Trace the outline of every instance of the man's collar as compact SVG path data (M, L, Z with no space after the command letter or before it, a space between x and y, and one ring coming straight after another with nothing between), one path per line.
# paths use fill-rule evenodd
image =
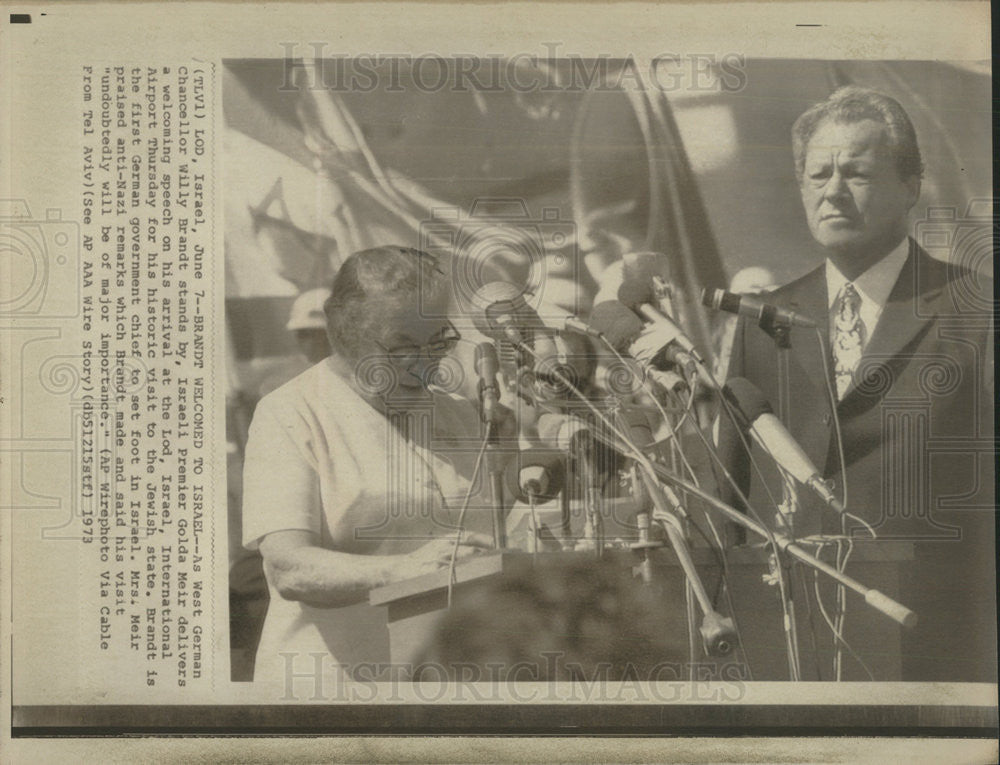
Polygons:
M851 282L865 301L869 301L879 308L885 305L891 292L908 257L911 241L906 237L887 255ZM831 260L827 259L825 263L825 271L828 290L828 308L832 308L836 299L844 285L849 281Z

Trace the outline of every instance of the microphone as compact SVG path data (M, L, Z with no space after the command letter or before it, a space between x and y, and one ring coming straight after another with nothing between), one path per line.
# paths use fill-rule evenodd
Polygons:
M602 333L606 342L620 353L627 353L630 345L642 332L644 328L642 321L622 303L616 300L608 300L595 305L591 313L591 325Z
M540 442L545 447L569 454L574 461L579 460L578 467L588 466L582 472L588 476L592 485L598 482L598 471L596 467L596 444L589 427L585 421L573 416L555 413L543 413L538 417L537 426Z
M660 328L657 335L665 341L662 350L668 353L676 363L684 366L694 363L699 364L703 363L693 343L679 326L669 317L663 314L655 305L656 297L651 283L646 283L640 280L625 280L619 288L618 294L620 302Z
M589 424L577 417L559 413L546 412L539 415L537 421L537 427L539 439L545 446L563 451L571 450L578 447L581 442L593 439Z
M601 332L569 312L556 306L545 303L538 304L537 313L541 323L549 329L559 332L575 332L599 339L603 339Z
M619 293L622 285L628 283L638 290L640 284L644 293L640 302L646 303L659 308L661 314L673 315L673 289L667 277L669 269L667 258L661 253L644 251L627 253L619 260L608 265L600 276L598 282L599 289L593 300L594 306L608 300L623 299ZM631 309L637 307L630 304Z
M731 378L723 388L723 395L735 411L738 424L742 430L748 430L753 440L773 458L777 465L801 483L810 488L828 505L838 513L845 513L845 507L835 496L805 452L774 414L771 406L759 388L744 378Z
M549 335L538 334L533 339L534 352L530 378L530 388L536 401L553 402L564 398L574 389L580 389L590 383L588 373L580 358L574 358L564 337L554 332Z
M537 429L540 443L547 448L569 453L586 461L592 467L592 475L609 475L618 469L620 460L625 457L619 450L595 434L591 424L579 417L565 414L547 412L538 416ZM616 443L619 439L612 433L608 433L611 443Z
M473 302L482 311L473 315L473 322L478 331L494 340L519 345L525 341L524 333L547 329L558 332L572 331L600 339L601 333L570 312L547 303L541 303L537 310L525 300L531 293L509 282L495 281L483 285L474 293Z
M673 300L673 288L668 278L669 270L669 262L665 254L649 251L640 251L623 255L623 273L624 281L650 285L650 293L647 302L659 308L660 312L668 316L675 315Z
M606 341L619 353L632 357L649 377L666 390L677 392L687 387L683 379L671 371L663 368L670 363L683 365L691 362L690 355L675 343L676 335L671 325L656 323L646 325L630 310L623 303L616 300L609 300L596 305L591 314L591 325L603 333Z
M628 252L622 256L624 279L630 281L639 281L651 283L654 277L666 280L666 258L663 254L651 251Z
M524 290L509 282L495 281L486 284L477 289L473 296L473 302L481 311L473 314L473 325L483 334L497 341L510 343L516 346L523 345L525 338L521 330L530 330L542 326L540 319L534 309L526 302Z
M497 376L499 365L498 355L493 344L488 342L482 342L475 347L474 364L475 370L479 379L478 388L481 416L484 422L492 424L499 401L500 390L497 381Z
M545 501L556 498L564 487L564 456L561 452L549 449L535 447L519 451L508 464L506 478L513 495L521 502L528 503L531 497Z
M752 296L735 294L718 288L703 288L702 293L702 304L710 308L748 317L762 321L766 319L772 322L780 322L806 328L814 328L818 325L811 319L801 314L766 303Z

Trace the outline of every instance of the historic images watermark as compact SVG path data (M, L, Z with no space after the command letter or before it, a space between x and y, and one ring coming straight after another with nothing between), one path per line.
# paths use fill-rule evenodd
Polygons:
M370 662L338 667L338 672L331 675L324 670L331 660L328 654L283 652L284 686L278 702L397 702L412 700L427 703L496 702L596 702L665 703L688 702L737 702L746 696L748 678L745 664L734 662L717 663L664 661L651 664L597 662L586 666L569 660L559 651L543 652L537 660L480 664L459 662L431 662L409 663Z
M542 43L543 54L526 52L480 56L463 54L446 56L431 52L423 54L374 54L342 55L330 42L281 42L285 66L282 90L312 89L361 93L376 91L401 92L412 88L422 93L453 92L473 92L558 93L631 89L676 92L729 93L742 91L747 85L746 57L742 54L733 52L674 53L661 52L642 62L637 57L599 53L586 55L562 50L562 44L557 42ZM318 68L305 62L324 60L324 66Z

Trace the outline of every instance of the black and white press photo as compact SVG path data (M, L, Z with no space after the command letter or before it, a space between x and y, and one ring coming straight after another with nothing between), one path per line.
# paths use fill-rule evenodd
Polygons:
M286 699L340 692L336 674L359 681L456 678L471 681L714 680L726 684L765 680L990 682L995 676L992 415L992 249L989 166L963 159L989 153L988 75L978 66L940 62L765 61L731 55L662 57L647 64L604 58L297 58L224 61L229 479L233 680L274 682Z
M13 6L0 25L0 163L6 183L0 212L0 645L5 752L12 760L74 758L275 761L996 761L997 703L995 324L992 70L984 2L376 3L71 3Z

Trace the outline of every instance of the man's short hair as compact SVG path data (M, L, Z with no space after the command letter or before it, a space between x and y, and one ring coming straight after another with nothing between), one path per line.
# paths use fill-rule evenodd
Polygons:
M447 279L435 256L415 248L392 245L367 249L354 253L343 262L334 278L329 297L323 305L328 338L333 349L347 358L361 358L371 350L371 340L378 335L387 311L407 304L418 305L447 294Z
M792 128L793 153L797 178L801 180L804 170L805 155L808 144L819 125L826 120L849 124L865 120L873 120L885 126L900 177L904 180L922 176L923 164L914 127L907 113L898 101L875 90L858 86L845 86L838 89L825 100L812 106L797 119Z

